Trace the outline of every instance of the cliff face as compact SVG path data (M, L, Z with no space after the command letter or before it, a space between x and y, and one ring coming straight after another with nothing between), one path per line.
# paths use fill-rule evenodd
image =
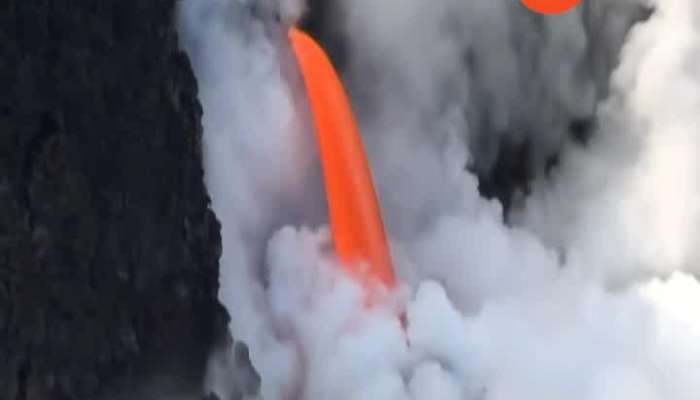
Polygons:
M226 336L226 313L217 300L220 246L219 225L209 207L200 159L201 109L196 98L196 84L187 58L179 49L173 19L175 0L72 0L68 1L6 0L0 2L0 399L86 399L118 394L131 398L153 398L153 390L198 391L210 348Z

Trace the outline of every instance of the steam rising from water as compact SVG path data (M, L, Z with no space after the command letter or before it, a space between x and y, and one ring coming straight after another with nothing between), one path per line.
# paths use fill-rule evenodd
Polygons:
M638 2L589 0L586 9L546 20L531 16L514 1L412 0L354 0L337 8L347 34L350 63L345 70L373 167L399 274L406 286L384 304L366 311L359 288L341 272L329 250L315 150L301 87L285 43L285 25L299 14L300 3L232 0L183 0L180 29L199 81L204 118L207 184L223 228L222 299L232 315L232 333L249 344L253 361L262 377L264 399L628 399L697 399L700 393L696 372L700 366L700 284L691 274L697 265L700 82L700 4L693 0L655 0L656 13L629 33L610 84L606 76ZM492 135L526 135L545 153L563 147L562 162L551 181L540 175L530 196L512 215L517 227L503 226L500 204L479 198L476 179L463 168L479 157L488 165L488 147L481 142L485 131ZM595 115L599 124L593 141L584 149L566 141L566 120L581 115ZM408 326L404 333L396 316L396 303L406 307ZM213 378L210 387L224 395L227 386Z

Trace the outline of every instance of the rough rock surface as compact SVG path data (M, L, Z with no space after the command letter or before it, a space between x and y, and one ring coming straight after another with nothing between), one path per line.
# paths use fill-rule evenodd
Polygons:
M226 337L227 314L217 299L220 246L219 225L208 204L200 158L201 108L196 98L196 84L187 58L179 49L173 19L175 0L0 0L0 400L122 398L160 398L156 393L198 393L210 349Z

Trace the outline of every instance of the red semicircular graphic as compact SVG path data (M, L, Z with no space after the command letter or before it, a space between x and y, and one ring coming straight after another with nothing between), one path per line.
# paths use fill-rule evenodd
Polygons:
M521 0L522 4L531 10L538 13L545 14L560 14L569 11L579 4L582 0Z

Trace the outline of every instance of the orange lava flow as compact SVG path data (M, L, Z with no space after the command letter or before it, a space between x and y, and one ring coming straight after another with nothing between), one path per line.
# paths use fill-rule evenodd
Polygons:
M395 286L395 277L380 210L364 148L349 100L342 84L325 52L311 37L296 28L291 28L288 35L303 77L312 114L319 148L334 246L339 258L367 289L378 281L389 287Z

